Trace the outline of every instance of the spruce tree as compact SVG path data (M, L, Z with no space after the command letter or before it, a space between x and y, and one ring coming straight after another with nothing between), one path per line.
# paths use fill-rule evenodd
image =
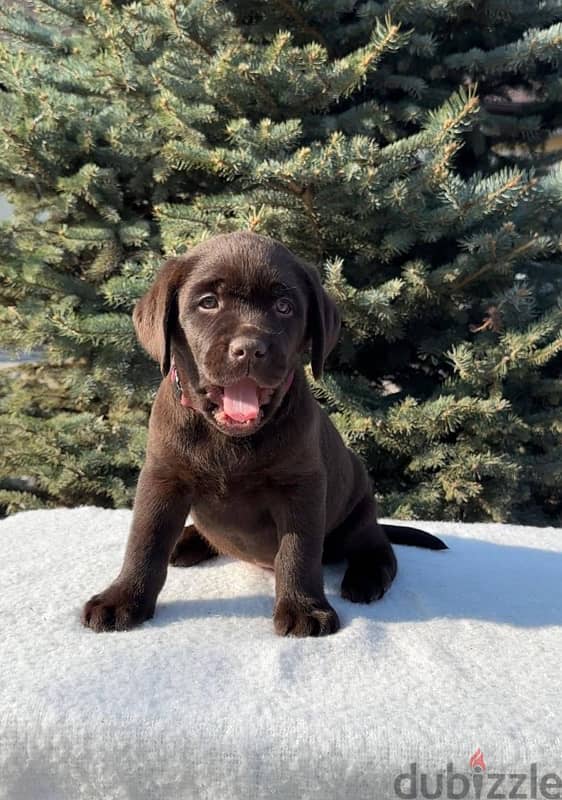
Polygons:
M321 268L326 286L340 304L345 328L325 379L312 387L347 441L368 463L383 513L404 518L553 522L562 518L561 376L562 326L561 218L562 172L558 165L562 96L558 64L562 51L562 7L551 0L419 0L360 1L278 0L271 2L37 0L0 11L0 189L15 207L14 218L0 227L0 346L15 352L40 349L40 361L0 375L0 505L8 511L48 505L129 504L144 450L148 409L160 376L135 343L130 313L163 260L216 233L244 228L275 237Z

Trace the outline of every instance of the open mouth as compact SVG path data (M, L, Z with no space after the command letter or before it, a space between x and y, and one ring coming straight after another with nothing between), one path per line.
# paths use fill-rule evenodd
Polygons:
M207 397L215 407L212 412L215 421L219 427L233 433L247 433L260 424L264 416L264 408L271 400L276 388L266 387L260 387L253 379L246 377L235 383L225 386L213 386L207 389Z

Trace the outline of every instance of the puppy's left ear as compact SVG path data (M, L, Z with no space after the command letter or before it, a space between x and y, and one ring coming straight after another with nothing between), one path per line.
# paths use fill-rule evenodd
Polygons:
M170 370L171 356L171 342L172 332L177 320L178 311L177 294L192 265L190 257L169 259L160 270L153 285L145 295L137 302L133 312L133 321L139 342L149 355L159 363L162 375L166 376Z
M307 313L307 338L311 343L311 364L314 377L318 380L322 375L325 361L330 353L334 348L338 340L341 324L340 314L335 303L322 286L319 273L314 268L303 264L309 289L309 297Z

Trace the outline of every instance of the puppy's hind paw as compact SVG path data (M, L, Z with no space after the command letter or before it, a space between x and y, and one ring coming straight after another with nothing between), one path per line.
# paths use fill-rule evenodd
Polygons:
M360 560L353 560L349 565L344 576L341 587L341 596L349 601L359 603L369 603L382 597L390 586L396 574L396 559L381 559L370 555Z
M185 527L183 532L176 544L169 560L171 565L179 567L188 567L193 566L202 562L216 557L217 553L211 546L199 533L194 525L190 525Z

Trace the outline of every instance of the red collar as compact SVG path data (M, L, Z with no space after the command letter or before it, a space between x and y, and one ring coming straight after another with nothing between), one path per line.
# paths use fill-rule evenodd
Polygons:
M181 382L174 358L172 357L170 370L169 374L170 380L174 388L175 393L183 407L197 410L190 402L188 397L184 392L182 388ZM294 379L294 370L291 370L284 383L282 390L283 396L284 396L291 386Z

